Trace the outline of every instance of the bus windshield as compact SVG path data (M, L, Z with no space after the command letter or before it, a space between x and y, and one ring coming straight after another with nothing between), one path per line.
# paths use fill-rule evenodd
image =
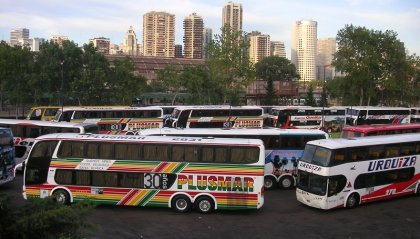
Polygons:
M299 170L298 177L297 187L310 193L317 194L315 195L323 196L326 194L327 182L328 177L318 175L303 171Z
M306 145L304 153L301 159L301 161L321 166L328 166L330 161L331 154L331 150L327 149L328 148L319 147L312 145Z

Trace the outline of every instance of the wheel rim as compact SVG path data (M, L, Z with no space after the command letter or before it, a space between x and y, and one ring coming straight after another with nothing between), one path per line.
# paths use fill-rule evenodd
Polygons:
M210 211L211 207L211 203L207 200L203 200L199 202L199 207L200 211L205 212L206 212Z
M177 199L175 203L177 209L181 210L185 210L187 208L188 204L186 200L182 198L178 199Z
M268 189L273 187L273 183L272 179L268 178L267 177L264 181L264 185L266 189L267 188Z
M353 194L348 198L348 202L347 204L349 205L346 205L350 208L354 207L356 204L356 198L354 194Z
M66 199L66 195L65 197L64 193L58 193L55 198L56 202L59 204L65 204Z
M282 186L283 188L287 188L291 187L292 183L290 179L291 178L286 178L282 180Z

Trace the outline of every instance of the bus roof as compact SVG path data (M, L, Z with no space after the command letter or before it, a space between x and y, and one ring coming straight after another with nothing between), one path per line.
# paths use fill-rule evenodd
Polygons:
M372 106L349 106L351 107L347 107L347 109L360 110L410 110L410 108L400 107L390 107Z
M142 135L187 135L191 136L196 135L255 135L316 135L327 135L324 131L311 129L291 129L269 128L231 128L227 129L217 128L189 128L185 129L181 128L155 128L153 129L145 129L140 131L141 136Z
M201 109L203 110L222 109L261 109L262 111L262 107L258 106L238 106L220 105L198 105L196 106L176 106L175 109L183 109L181 110L188 109Z
M41 136L36 139L39 140L66 140L89 141L95 141L118 142L147 142L151 143L155 142L160 144L174 142L182 144L214 144L237 145L263 145L262 141L258 139L241 139L219 138L193 137L184 137L154 136L132 135L117 135L95 134L88 134L66 133L58 133L54 134L50 134Z
M376 136L364 137L348 138L330 139L326 139L311 141L307 143L313 145L327 148L332 149L346 148L353 147L359 147L371 145L378 145L396 143L408 142L415 141L420 141L420 133L411 133L409 134L398 134L392 135Z
M343 130L343 131L347 131L356 132L366 133L374 131L380 131L395 130L414 129L420 129L420 123L413 123L409 124L386 124L370 125L350 126L346 126Z
M81 106L79 107L63 107L63 110L66 111L70 111L74 110L81 111L93 111L120 110L128 110L126 111L135 110L161 110L161 108L156 106L141 107L121 106ZM59 110L61 111L61 107Z
M79 127L93 125L97 125L94 123L82 123L62 122L47 121L37 120L26 120L8 119L4 119L0 118L0 124L20 125L31 126L40 126L59 127L64 127L68 128L75 127Z

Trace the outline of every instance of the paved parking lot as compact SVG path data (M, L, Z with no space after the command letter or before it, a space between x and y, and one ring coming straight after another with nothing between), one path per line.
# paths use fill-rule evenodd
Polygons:
M194 211L186 214L180 214L166 208L148 208L105 206L98 206L88 221L98 225L97 233L91 238L99 239L106 238L112 239L123 238L271 238L370 238L420 238L420 197L413 196L363 205L351 210L344 209L325 211L310 208L301 204L296 201L294 190L275 190L266 192L265 203L262 209L254 211L217 211L208 215L200 214ZM21 194L22 175L19 175L16 181L9 185L0 187L1 192L6 192L14 197L16 203L24 203Z

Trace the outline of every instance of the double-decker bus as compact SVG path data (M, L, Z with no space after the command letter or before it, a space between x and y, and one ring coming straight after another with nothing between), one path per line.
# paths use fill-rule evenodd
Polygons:
M382 135L395 134L416 133L420 133L420 123L412 123L410 124L395 124L373 125L348 126L343 129L341 133L341 138L349 138L358 137L373 136Z
M38 106L36 107L32 107L27 115L26 119L29 120L42 120L49 121L53 120L57 112L61 107L57 106Z
M256 106L237 106L237 107L225 105L221 105L219 106L180 106L175 108L172 113L171 116L164 125L165 127L196 128L263 128L263 108Z
M163 113L162 108L156 107L133 107L115 106L111 107L105 106L98 106L96 107L93 106L89 107L64 107L63 109L59 109L53 121L81 122L88 123L97 123L101 134L136 134L137 131L149 128L161 128L163 125Z
M410 109L411 113L411 118L410 122L413 123L420 123L420 108L418 107L416 108L412 108Z
M416 162L420 155L420 134L410 134L363 137L348 139L319 140L308 142L298 166L298 178L296 194L297 200L309 206L324 209L340 208L344 207L353 208L360 204L412 194L420 194L420 164Z
M97 124L87 123L77 123L59 122L55 122L35 120L27 120L5 119L0 119L0 127L7 128L11 130L13 134L16 160L16 164L18 165L17 170L21 170L21 164L26 158L36 138L42 135L54 133L97 133L99 132Z
M16 164L15 157L15 152L13 142L13 136L11 130L6 128L0 128L0 185L2 185L12 181L15 177L14 169Z
M179 212L187 212L193 207L202 213L208 213L215 209L258 209L263 205L264 199L264 146L260 139L218 139L183 137L141 136L135 135L71 134L51 134L37 138L28 158L24 173L23 198L53 196L57 203L66 204L76 201L87 199L97 203L116 205L169 207Z
M286 128L320 129L329 132L339 132L343 128L345 120L345 108L341 107L324 107L296 106L283 106L281 107L276 107L271 110L271 114L265 120L265 126L271 127Z
M361 106L355 107L347 108L346 113L346 125L354 125L377 124L404 124L412 122L410 119L411 115L410 108L396 107L382 107Z
M288 189L294 187L296 182L297 168L297 161L301 158L306 142L313 140L329 138L325 132L318 130L292 129L280 129L276 128L264 129L184 129L161 128L163 129L149 129L139 132L143 135L166 136L184 136L203 137L226 138L237 138L260 139L264 142L265 150L265 160L264 187L267 189L272 189L278 186L283 189Z

